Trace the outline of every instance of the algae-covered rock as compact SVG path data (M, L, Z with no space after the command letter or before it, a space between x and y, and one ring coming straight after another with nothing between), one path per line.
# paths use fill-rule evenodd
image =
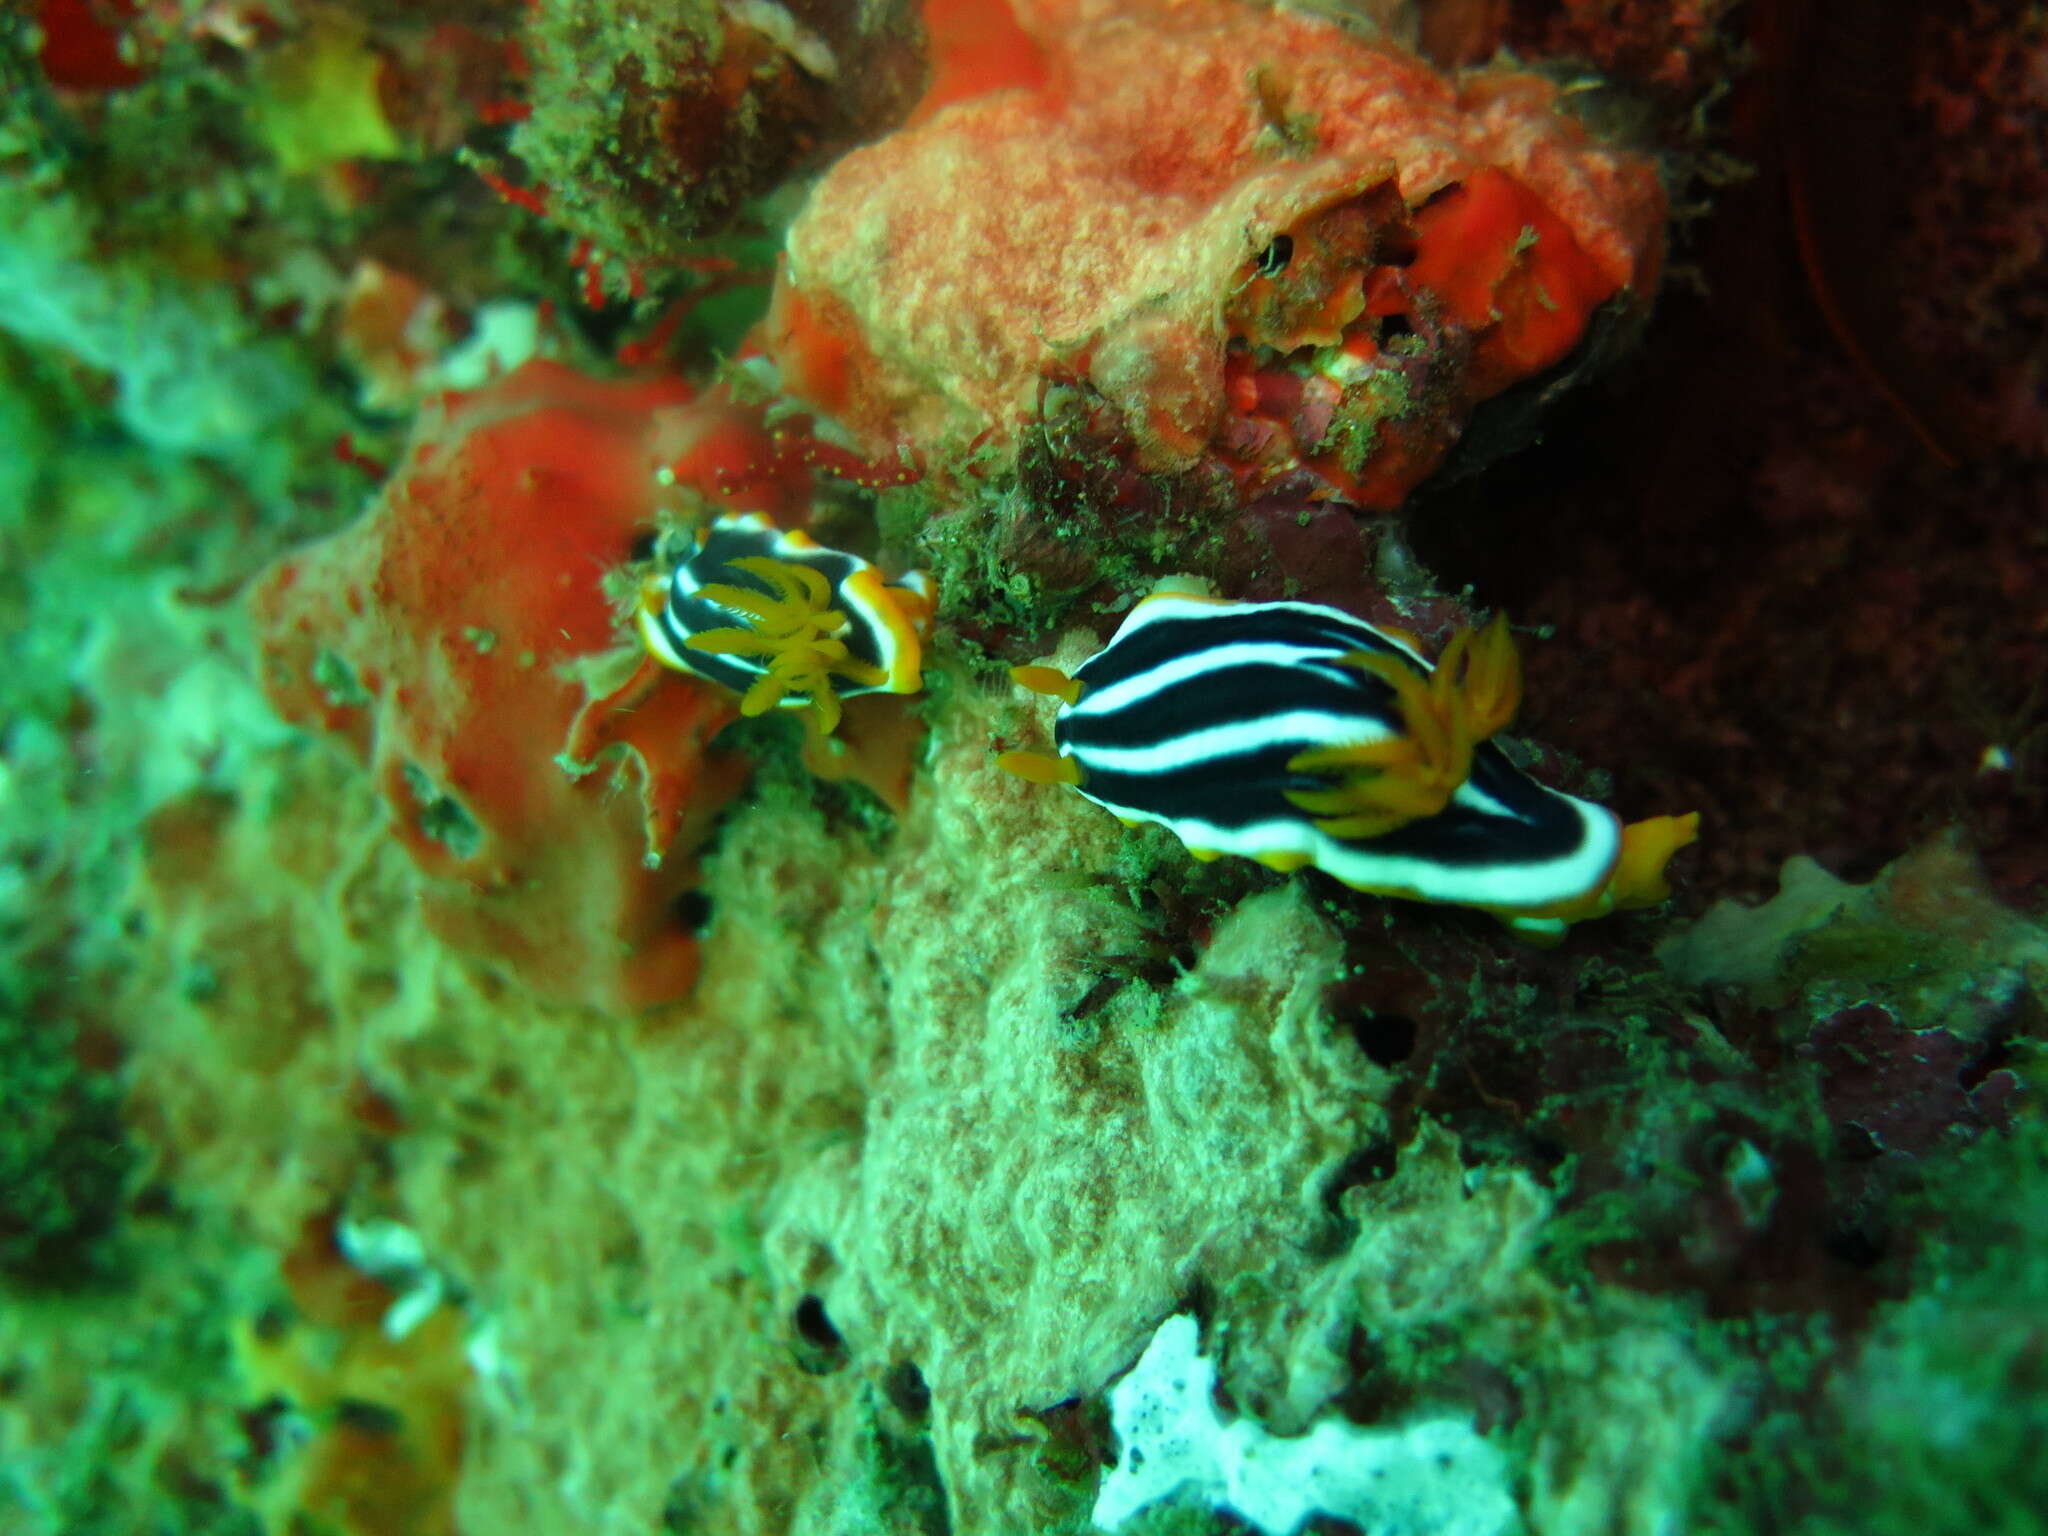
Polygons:
M10 998L0 1000L0 1276L36 1283L73 1283L105 1274L113 1264L110 1249L136 1156L119 1114L119 1092L112 1078L79 1060L71 1026Z
M901 114L912 92L917 58L909 6L897 0L828 5L812 0L663 4L546 0L532 9L521 38L532 67L531 114L514 139L519 152L551 190L549 214L602 250L636 261L667 258L687 238L719 229L750 199Z

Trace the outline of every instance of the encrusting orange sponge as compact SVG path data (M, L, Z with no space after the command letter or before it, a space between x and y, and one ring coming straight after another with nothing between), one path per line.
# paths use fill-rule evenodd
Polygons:
M1183 471L1215 455L1251 495L1307 471L1318 494L1392 506L1443 457L1473 404L1568 357L1601 305L1646 306L1661 265L1665 197L1649 160L1596 143L1560 106L1558 86L1532 74L1490 68L1451 79L1408 53L1315 16L1224 0L1015 0L1003 25L959 26L956 0L928 0L936 68L933 92L905 129L840 159L792 227L766 340L790 387L880 453L907 439L935 463L1014 446L1048 379L1088 386L1116 413L1143 469ZM990 35L1008 35L1025 67L992 67Z
M540 360L476 391L430 401L401 467L360 521L273 564L250 593L268 695L283 718L334 737L369 768L398 838L424 874L420 910L442 940L498 963L539 994L619 1011L678 997L696 977L697 942L675 906L695 878L689 852L747 775L745 760L709 748L737 708L715 690L679 678L626 700L589 686L593 665L618 646L617 621L602 578L627 562L655 519L654 443L666 418L691 407L695 392L680 379L601 381ZM589 772L602 752L608 772Z

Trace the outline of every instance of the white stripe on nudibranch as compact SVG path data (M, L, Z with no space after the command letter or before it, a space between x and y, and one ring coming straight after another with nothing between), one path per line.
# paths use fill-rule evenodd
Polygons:
M695 671L693 664L671 645L662 613L643 609L639 619L638 627L644 644L663 664L677 670Z
M1175 658L1136 675L1085 693L1078 704L1062 712L1078 719L1115 714L1139 706L1157 694L1184 683L1234 667L1265 666L1280 668L1328 664L1333 682L1342 678L1333 665L1349 651L1336 645L1307 646L1272 642L1239 642L1212 647Z
M1525 819L1509 807L1478 788L1468 779L1457 788L1452 797L1452 803L1486 816L1517 819Z
M1224 827L1201 819L1168 817L1095 798L1083 786L1079 793L1121 816L1162 826L1191 848L1257 859L1282 854L1299 856L1335 878L1357 888L1406 895L1426 901L1493 908L1535 908L1566 900L1593 890L1608 876L1619 849L1619 821L1602 807L1559 793L1579 813L1581 837L1565 857L1541 862L1458 866L1429 859L1377 851L1369 841L1340 841L1320 831L1308 818L1268 819L1240 827Z
M1304 749L1333 740L1362 744L1390 738L1398 733L1380 722L1355 714L1295 710L1187 732L1138 747L1085 746L1075 748L1085 767L1110 772L1158 777L1179 770L1268 749L1279 743L1297 743Z
M1144 599L1127 615L1111 642L1112 646L1126 640L1141 629L1164 621L1219 622L1240 617L1248 610L1287 616L1331 626L1346 634L1357 634L1364 647L1393 650L1413 661L1426 672L1431 665L1408 639L1342 610L1325 605L1295 601L1242 603L1192 597L1174 593L1163 593ZM1332 640L1332 649L1342 651Z

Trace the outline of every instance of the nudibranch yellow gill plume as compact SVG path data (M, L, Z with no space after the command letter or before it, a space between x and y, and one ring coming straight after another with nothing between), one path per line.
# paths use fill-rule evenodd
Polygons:
M890 580L871 561L824 546L801 531L780 529L761 513L719 515L697 531L695 547L664 577L650 577L643 588L636 622L650 654L670 667L698 675L741 695L741 714L755 717L774 708L801 709L810 728L828 735L839 725L843 698L872 693L912 694L921 688L922 639L934 607L929 583L921 571Z
M1657 817L1624 826L1605 808L1540 784L1516 767L1492 738L1509 723L1520 699L1520 665L1504 620L1453 635L1433 668L1412 637L1329 607L1303 602L1238 603L1160 593L1134 607L1109 643L1068 676L1046 666L1013 669L1020 685L1061 700L1053 729L1058 755L1004 753L998 765L1029 780L1067 784L1127 822L1162 824L1202 859L1239 854L1285 872L1311 865L1363 892L1486 909L1529 938L1554 940L1573 922L1666 899L1665 864L1697 835L1697 815Z

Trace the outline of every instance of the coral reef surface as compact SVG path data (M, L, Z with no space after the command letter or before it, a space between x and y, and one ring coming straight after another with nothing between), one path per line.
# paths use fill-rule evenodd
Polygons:
M1267 1532L1960 1536L2039 1528L2048 1427L2048 923L2048 456L2039 401L2048 34L2036 5L1694 0L37 0L0 12L0 1526L3 1536L1199 1536ZM1528 807L1584 806L1571 912L1508 914L1390 896L1478 890L1529 863ZM1343 883L1297 854L1313 828L1341 874L1406 849L1431 880ZM1357 643L1290 645L1304 612Z

